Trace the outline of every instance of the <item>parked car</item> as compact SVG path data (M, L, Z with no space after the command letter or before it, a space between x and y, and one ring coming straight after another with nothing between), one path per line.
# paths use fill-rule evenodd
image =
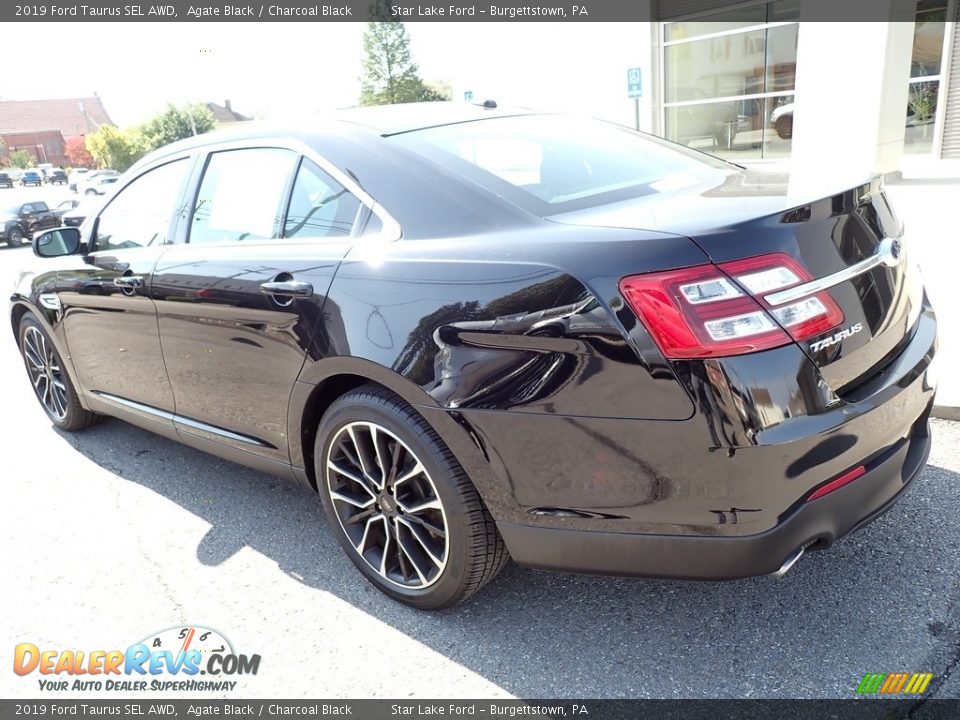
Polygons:
M103 202L98 198L86 198L81 201L77 201L74 207L65 211L61 217L61 225L68 227L79 227L90 213L94 212Z
M117 189L80 229L61 228L34 236L34 252L57 261L21 275L12 296L11 323L36 397L58 430L81 431L102 415L118 417L211 453L294 479L319 493L332 534L363 577L389 596L422 610L445 607L467 598L495 576L511 555L519 564L555 570L713 580L786 572L808 550L819 550L882 514L915 483L930 450L928 423L935 391L936 323L909 244L878 179L865 184L798 197L781 177L750 171L668 142L597 120L449 103L356 109L310 131L241 129L191 138L156 150L123 175Z
M81 194L87 194L87 190L100 184L103 179L111 177L119 177L118 171L106 169L108 170L95 170L87 173L77 182L76 191ZM90 194L100 194L102 193L96 192Z
M75 209L81 202L79 199L69 199L62 202L51 210L58 220L58 224L62 225L64 215L68 212Z
M54 169L47 172L43 177L43 181L48 184L67 184L67 174L61 169Z
M770 117L770 126L774 128L781 139L788 139L792 138L792 131L794 107L794 103L791 102L774 108Z
M29 238L34 232L59 225L59 220L43 201L35 201L28 203L19 203L7 204L0 212L0 223L2 223L2 238L9 247L18 247L25 237Z
M73 191L77 191L78 184L89 172L88 168L78 167L71 170L68 176L68 188Z
M88 196L93 195L103 195L112 189L112 186L119 180L118 176L102 176L93 180L83 183L84 188L83 193Z
M42 176L38 171L28 170L23 173L20 179L21 185L25 187L29 185L38 187L42 186Z
M0 172L0 187L12 188L14 185L14 179L9 172Z

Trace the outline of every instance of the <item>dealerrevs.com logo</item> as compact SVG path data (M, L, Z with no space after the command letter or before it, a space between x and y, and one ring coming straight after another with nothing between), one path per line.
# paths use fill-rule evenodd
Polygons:
M200 626L170 628L150 635L122 650L62 650L41 648L31 642L16 645L14 653L14 672L23 677L38 672L39 689L43 691L233 691L238 682L230 677L257 674L261 659L259 654L237 654L230 641L217 631Z

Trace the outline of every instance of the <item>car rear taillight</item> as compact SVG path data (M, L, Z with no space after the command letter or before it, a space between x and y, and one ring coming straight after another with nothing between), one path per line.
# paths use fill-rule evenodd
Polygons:
M788 255L775 253L717 265L704 265L669 271L626 277L620 283L621 293L650 332L666 358L678 359L738 355L777 347L818 335L842 322L843 316L838 306L825 291L808 295L786 305L772 307L763 300L764 295L807 282L813 278L800 263Z

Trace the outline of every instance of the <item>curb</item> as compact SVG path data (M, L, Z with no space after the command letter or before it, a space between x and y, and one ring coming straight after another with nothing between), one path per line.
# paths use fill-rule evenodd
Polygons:
M932 417L947 420L960 421L960 407L947 406L935 404L931 412Z

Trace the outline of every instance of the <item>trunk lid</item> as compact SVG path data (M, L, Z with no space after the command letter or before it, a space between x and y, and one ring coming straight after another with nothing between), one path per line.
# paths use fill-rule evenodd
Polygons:
M841 396L874 377L908 342L922 303L923 291L919 273L901 231L901 227L877 179L839 190L800 194L785 175L733 170L711 179L692 177L668 178L655 193L636 199L556 216L549 219L561 223L633 228L683 234L695 241L716 265L770 253L785 253L800 263L842 311L843 319L832 328L799 342L831 388ZM791 291L788 287L780 298L775 291L760 293L767 307L782 307Z

